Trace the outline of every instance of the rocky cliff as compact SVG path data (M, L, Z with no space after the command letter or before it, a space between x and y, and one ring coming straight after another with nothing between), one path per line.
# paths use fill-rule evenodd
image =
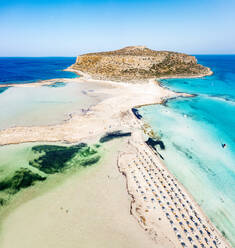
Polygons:
M209 75L212 73L210 69L199 64L194 56L190 56L182 53L171 52L167 51L158 51L152 50L143 46L133 46L131 47L126 47L122 49L108 52L91 53L78 56L75 64L70 67L70 68L90 74L93 78L100 79L105 79L117 81L128 81L143 80L151 78L182 76L186 77L189 76L196 76Z

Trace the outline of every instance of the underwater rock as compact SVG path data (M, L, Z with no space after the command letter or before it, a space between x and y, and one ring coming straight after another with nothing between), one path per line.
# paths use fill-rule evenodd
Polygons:
M158 145L159 145L162 150L166 149L165 148L165 147L164 143L160 140L155 140L151 138L147 138L149 139L146 141L146 144L150 146L154 149L156 150L155 146Z
M123 133L120 131L113 131L115 132L110 132L106 133L103 137L100 138L99 142L102 143L107 142L113 139L118 138L129 136L131 136L131 132L127 132Z
M134 108L132 108L132 111L134 115L135 115L137 119L141 119L142 117L141 113L140 115L138 109Z

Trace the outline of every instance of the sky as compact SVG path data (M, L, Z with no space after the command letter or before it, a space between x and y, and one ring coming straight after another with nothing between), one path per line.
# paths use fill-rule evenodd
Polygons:
M85 53L112 50L133 45L144 45L155 50L165 50L182 52L190 54L235 54L235 0L147 0L143 1L137 0L102 0L98 1L90 0L0 0L0 56L75 56Z

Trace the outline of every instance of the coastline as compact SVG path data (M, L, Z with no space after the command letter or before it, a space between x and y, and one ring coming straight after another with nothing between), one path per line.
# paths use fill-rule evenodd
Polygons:
M0 84L0 88L11 87L35 87L51 85L59 81L60 83L61 81L67 83L65 82L70 82L74 80L75 79L77 78L56 78L58 79L41 80L35 81L37 82L30 83L26 83L10 84Z
M214 225L204 212L200 205L196 201L190 193L185 187L170 171L164 163L164 162L159 155L159 153L149 146L144 141L142 136L140 136L140 144L145 145L144 149L139 147L139 150L142 150L146 149L151 157L153 155L152 159L150 157L150 161L154 163L154 165L158 164L158 167L165 171L165 176L178 183L178 187L182 190L178 191L184 192L184 195L190 199L190 204L195 207L195 211L199 213L197 217L200 216L199 218L205 222L209 229L215 236L216 241L219 241L218 247L232 247L218 229ZM129 184L129 180L131 181L130 169L135 169L136 163L135 166L127 169L127 166L119 165L119 170L125 177L127 181L127 185ZM147 231L145 223L144 224L139 212L132 211L135 207L135 206L131 206L131 212L133 216L134 216L145 231ZM132 195L134 195L137 188L133 190L128 189L133 187L130 181L130 186L127 186L127 191L132 198L132 204L136 205L136 198ZM142 126L146 123L141 119L139 119L133 114L137 122L140 122ZM129 152L125 152L121 155L124 156L124 164L128 160L125 156ZM157 183L160 184L161 180L163 180L164 176L159 179ZM153 192L156 192L158 187L156 188L151 188ZM150 235L153 235L150 224L149 230L151 230ZM138 143L138 141L135 141L132 146L136 146L135 143ZM151 160L156 159L155 163ZM145 170L151 170L151 166L150 168ZM149 200L147 204L151 204ZM161 208L157 210L161 212ZM223 240L221 244L219 240ZM127 175L129 172L129 179ZM149 163L145 164L146 167ZM164 198L160 199L164 201ZM144 222L147 222L146 218ZM145 204L143 202L140 204ZM142 151L142 155L144 152ZM130 167L130 163L128 166ZM200 245L200 241L199 243L198 245Z
M154 79L149 80L149 83L143 84L132 84L108 81L94 80L88 75L78 71L77 73L82 77L74 79L74 81L87 82L89 81L101 83L109 87L103 90L112 97L91 108L91 111L82 116L78 116L72 117L64 123L52 126L24 127L19 127L2 130L0 132L0 145L15 144L27 142L44 142L65 141L71 143L78 142L82 140L99 136L108 131L114 131L121 127L121 130L132 130L134 138L128 139L128 145L132 154L129 154L132 158L136 156L136 151L142 149L141 146L148 151L148 153L153 155L153 151L145 143L143 139L143 134L142 129L144 123L132 113L130 109L146 105L158 104L173 98L180 97L190 97L194 96L184 93L177 93L162 87L160 83ZM147 230L152 238L161 248L161 242L163 242L169 247L174 247L177 242L178 246L182 245L173 231L169 231L169 234L161 233L158 229L159 227L157 223L153 224L150 220L156 214L148 209L146 203L134 194L137 189L137 184L131 181L130 168L128 168L126 163L120 162L127 155L123 151L119 155L118 169L126 176L127 190L132 199L131 208L131 212L143 228ZM172 178L174 179L188 198L205 221L208 226L209 230L217 236L221 243L219 247L230 247L226 240L214 226L203 212L200 207L192 197L180 183L173 176L155 152L155 154L152 159ZM138 204L138 200L144 210L141 215L133 208ZM166 229L173 227L165 220L163 224ZM92 132L89 129L89 121L91 126L93 125ZM162 219L166 217L162 211L161 213ZM38 83L33 86L39 86L44 84ZM82 135L74 135L74 133L82 133ZM142 96L142 92L146 92L145 96ZM154 237L157 232L158 238ZM165 234L169 238L164 238ZM197 240L198 246L201 244ZM94 126L98 127L95 131ZM121 105L117 108L117 104ZM148 212L144 212L147 208ZM183 237L184 233L180 235ZM161 211L160 207L158 210Z
M19 127L14 127L0 130L0 137L1 135L0 145L14 144L27 142L48 141L48 142L63 141L74 143L82 139L102 133L107 130L111 131L121 125L122 121L120 114L122 112L126 112L134 106L159 103L166 98L172 98L178 96L190 96L189 94L183 93L176 93L166 89L164 89L157 84L154 79L148 81L150 82L144 84L120 83L120 82L93 80L87 74L83 74L83 76L79 78L73 79L73 83L98 83L105 88L95 93L103 93L108 95L111 97L92 107L84 116L75 116L57 125L43 126ZM94 126L98 126L97 131L93 128L92 132L87 132L85 124L94 119ZM84 132L82 136L78 135L73 135L70 133L80 131L79 125L82 127ZM119 124L111 119L113 117L118 120ZM142 92L146 92L145 96L142 95ZM109 128L110 124L113 128Z
M204 74L192 75L182 75L176 76L178 75L168 76L162 76L157 78L157 80L164 79L170 79L185 78L199 78L207 76L210 76L214 74L212 70L209 70L209 72L205 74L204 72Z

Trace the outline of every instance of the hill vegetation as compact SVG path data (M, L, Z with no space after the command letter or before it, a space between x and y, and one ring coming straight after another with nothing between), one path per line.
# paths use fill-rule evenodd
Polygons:
M96 79L102 79L118 81L128 81L145 80L150 78L188 76L200 76L209 75L212 73L210 69L197 63L197 59L193 56L188 55L181 53L165 51L158 51L152 50L143 46L132 46L121 49L107 52L91 53L85 54L77 57L76 63L69 68L71 68L82 72L87 73Z

